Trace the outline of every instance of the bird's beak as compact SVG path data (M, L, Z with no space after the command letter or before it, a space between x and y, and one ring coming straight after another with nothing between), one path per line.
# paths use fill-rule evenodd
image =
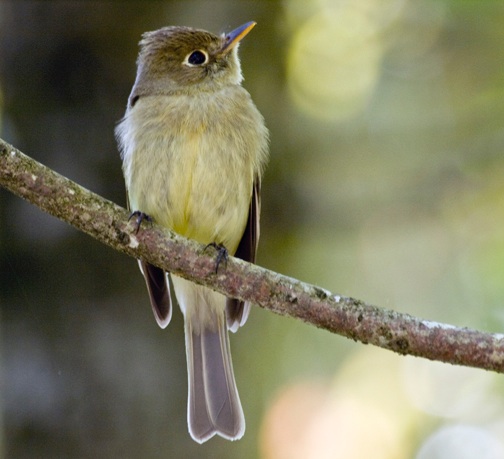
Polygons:
M246 23L229 33L224 37L224 44L222 49L222 53L225 54L229 53L252 29L256 24L256 22L252 21Z

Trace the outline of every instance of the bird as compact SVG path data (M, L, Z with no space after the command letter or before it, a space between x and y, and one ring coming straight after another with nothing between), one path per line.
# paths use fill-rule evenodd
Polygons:
M144 217L183 236L219 248L219 255L215 265L229 254L250 262L255 263L259 232L261 180L269 155L269 133L263 117L241 84L243 79L238 52L239 43L257 23L250 21L228 33L217 35L207 31L183 26L170 26L144 33L139 44L136 79L128 99L125 115L116 126L115 132L121 156L129 209L138 217L138 229ZM222 294L169 273L143 260L138 260L148 291L153 312L159 326L165 329L172 316L171 286L184 317L185 340L188 374L188 429L191 437L200 444L217 435L229 440L241 439L245 430L245 420L234 376L228 331L236 332L246 321L250 310L250 303L226 297Z

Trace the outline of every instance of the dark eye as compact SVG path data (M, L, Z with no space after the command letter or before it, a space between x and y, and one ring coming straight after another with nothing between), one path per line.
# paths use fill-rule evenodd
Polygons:
M188 56L187 61L190 65L197 66L203 64L207 61L207 54L200 50L195 50Z

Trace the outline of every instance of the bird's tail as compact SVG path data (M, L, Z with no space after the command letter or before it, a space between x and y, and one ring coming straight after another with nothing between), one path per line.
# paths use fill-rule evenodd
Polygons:
M245 421L234 377L225 312L225 298L218 293L173 276L175 291L185 315L185 334L188 372L188 425L190 434L195 441L203 443L216 434L230 440L241 439L245 430ZM186 305L187 301L198 301L197 307ZM220 307L215 307L217 302Z

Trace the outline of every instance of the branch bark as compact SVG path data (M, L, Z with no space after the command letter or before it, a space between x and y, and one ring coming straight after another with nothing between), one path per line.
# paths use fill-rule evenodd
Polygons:
M134 234L134 225L129 223L127 210L89 191L30 158L0 139L0 185L37 206L44 211L70 224L116 250L133 257L143 259L166 270L235 298L246 300L284 316L294 317L316 326L365 344L372 344L405 355L411 355L454 364L475 367L504 373L504 335L488 333L420 319L409 315L377 307L356 299L335 294L317 286L313 286L232 257L215 275L215 251L156 225L144 225L138 234Z

